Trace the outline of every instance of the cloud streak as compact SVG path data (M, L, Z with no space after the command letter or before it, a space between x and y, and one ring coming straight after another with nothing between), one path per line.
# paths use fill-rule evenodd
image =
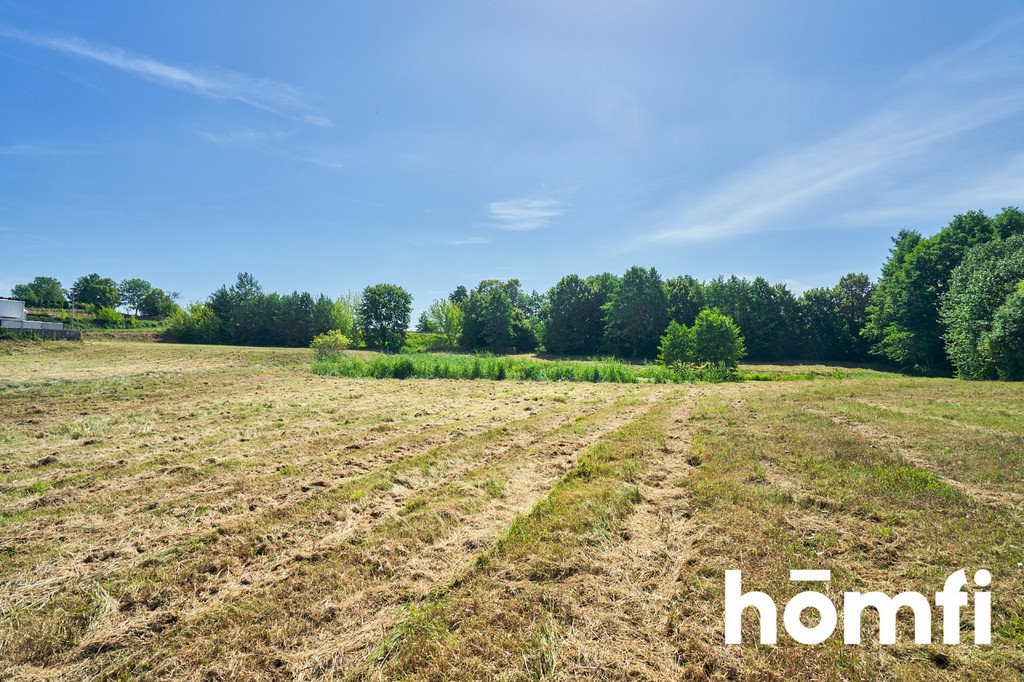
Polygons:
M952 140L1024 112L1024 58L1000 49L992 38L976 42L911 69L897 84L901 92L885 106L844 131L795 151L753 164L717 186L703 199L676 204L653 219L662 227L633 241L633 247L648 247L667 243L704 242L758 232L791 228L795 222L834 223L838 217L867 214L863 206L849 207L846 195L856 189L859 196L893 195L892 187L911 183L910 176L933 177L940 164L927 162L945 149ZM926 181L918 191L935 193ZM921 204L924 195L902 199Z
M493 226L498 229L510 231L530 231L549 227L554 219L562 215L565 210L564 203L552 197L534 196L528 196L515 199L491 202L487 206Z
M482 245L490 243L491 239L484 236L474 236L462 239L457 239L443 240L444 244L451 246Z
M148 57L132 54L120 48L94 45L79 38L38 34L7 26L0 25L0 36L60 53L100 63L127 73L147 81L211 99L233 101L292 120L312 125L325 127L331 125L331 120L317 112L311 101L312 97L299 88L273 80L256 78L221 68L190 69L165 63Z

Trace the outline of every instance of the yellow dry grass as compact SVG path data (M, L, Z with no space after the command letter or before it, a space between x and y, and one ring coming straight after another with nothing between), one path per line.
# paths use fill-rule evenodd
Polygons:
M1021 386L903 378L866 371L831 380L829 368L757 368L819 376L815 380L693 386L357 380L312 376L309 352L87 340L81 344L6 344L0 355L0 677L27 679L739 679L743 677L825 679L1009 678L1024 672L1024 535L1020 524L1024 490L1024 391ZM985 567L994 574L993 646L844 645L835 639L817 647L722 644L722 575L726 568L743 568L746 589L764 589L782 602L795 591L786 579L789 568L831 568L833 597L845 589L932 592L950 571Z

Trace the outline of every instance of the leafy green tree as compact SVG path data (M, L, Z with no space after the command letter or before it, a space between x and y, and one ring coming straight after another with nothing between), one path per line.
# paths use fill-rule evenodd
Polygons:
M59 308L66 304L66 296L61 284L57 279L51 277L37 276L30 283L16 285L12 288L11 293L14 299L22 300L30 307Z
M834 290L826 288L814 288L804 292L799 299L800 315L803 326L803 332L801 336L803 340L803 357L814 360L823 360L840 359L840 355L845 333L845 324L840 313Z
M941 315L946 327L946 348L958 375L972 379L996 379L999 365L993 353L992 338L996 313L1017 290L1019 282L1024 279L1024 233L1005 239L979 245L970 250L952 274L949 290L941 303ZM1008 330L1012 327L1012 313L1004 313Z
M634 265L625 273L605 307L607 324L606 332L611 343L620 355L635 357L655 357L660 338L668 323L667 301L660 276L654 268L647 270Z
M462 328L463 311L461 307L457 304L445 299L434 300L422 316L426 324L433 333L438 333L444 336L448 344L453 346L458 344Z
M800 307L795 296L782 284L772 284L760 276L752 281L731 275L728 279L719 277L701 286L702 304L706 307L716 308L733 319L740 328L746 341L750 357L763 360L774 360L799 357L802 351L801 336L803 322L800 317Z
M165 319L175 312L178 306L175 302L173 295L165 292L159 288L152 288L145 295L140 302L137 312L147 317L152 317L160 319Z
M703 288L700 282L690 276L669 278L664 285L668 307L669 317L681 325L692 326L697 316L704 306L703 297Z
M499 351L512 350L528 352L536 348L536 335L522 311L513 304L513 295L517 301L521 294L518 280L484 280L472 291L462 305L463 315L460 346L469 349L487 349Z
M512 326L515 308L504 288L496 287L481 298L481 339L484 346L496 349L509 349L513 347L513 331Z
M695 335L693 329L672 320L660 340L658 360L667 366L675 366L695 361Z
M268 323L273 317L277 301L264 295L261 286L252 274L245 272L238 275L234 284L230 287L223 286L213 293L209 300L209 306L219 321L220 342L224 343L246 345L266 345Z
M360 295L350 292L341 296L333 302L330 321L330 329L339 331L349 339L353 344L357 344L362 340L357 323L357 314L360 302Z
M834 287L810 289L804 292L798 300L803 342L802 357L819 360L868 360L869 343L859 333L866 323L872 287L870 280L865 274L847 274Z
M548 293L546 303L541 311L544 322L544 344L547 351L557 354L574 355L597 353L601 344L604 324L601 306L604 302L595 281L585 281L573 273L562 278Z
M110 278L103 278L94 273L78 278L71 289L71 298L79 305L92 308L97 310L104 307L116 308L122 302L116 281Z
M465 286L460 285L449 295L448 300L453 303L460 305L468 299L469 294Z
M437 330L433 322L429 317L426 311L422 311L417 321L416 330L417 332L430 334L437 333Z
M519 298L519 301L517 306L528 320L538 316L547 299L546 295L538 292L535 290L528 293L522 293Z
M940 314L940 302L949 289L953 272L971 248L998 238L1006 238L1024 228L1018 209L1007 208L993 220L978 210L955 216L949 224L932 237L924 238L917 232L903 231L895 238L889 261L883 267L882 276L874 290L863 334L873 343L873 350L905 368L925 372L942 372L950 367L945 345L946 321Z
M585 280L586 285L594 291L595 305L600 309L600 333L594 333L600 339L595 342L596 346L592 352L602 351L600 352L615 353L614 343L607 333L608 327L608 305L613 294L619 286L620 278L612 273L605 272L597 275L588 276Z
M394 351L400 350L404 344L406 332L409 326L411 314L412 297L410 293L401 287L393 284L380 284L365 287L358 311L359 326L367 346Z
M729 317L714 309L705 309L697 316L692 330L694 341L694 355L697 362L721 363L729 367L736 367L746 353L744 341L739 328Z
M172 338L182 343L191 343L210 344L222 342L222 324L210 305L202 303L196 303L189 306L187 310L178 309L172 315L168 335Z
M1024 234L1024 213L1019 208L1013 207L1006 207L993 220L994 228L998 238L1005 239L1015 235Z
M1005 380L1024 381L1024 281L1021 281L1016 290L996 312L993 318L992 330L988 337L991 354L999 377Z
M868 312L874 287L868 275L860 273L849 273L842 277L832 290L838 313L843 325L843 336L836 357L854 360L867 360L870 356L870 345L860 332L868 323Z
M139 278L124 279L118 286L119 291L122 304L126 306L133 311L134 317L138 318L140 308L145 297L153 288L150 282Z

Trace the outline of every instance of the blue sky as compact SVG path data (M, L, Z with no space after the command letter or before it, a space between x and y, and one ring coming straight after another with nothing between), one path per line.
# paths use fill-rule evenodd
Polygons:
M565 273L621 272L633 264L656 266L664 276L762 275L796 289L830 284L849 270L877 275L892 236L903 226L933 233L955 213L1024 203L1024 2L725 2L554 0L539 2L68 2L0 1L0 291L42 273L65 282L92 271L118 279L139 275L195 301L247 269L269 290L308 290L334 295L385 280L411 289L418 309L457 286L490 277L519 277L526 288L546 289Z

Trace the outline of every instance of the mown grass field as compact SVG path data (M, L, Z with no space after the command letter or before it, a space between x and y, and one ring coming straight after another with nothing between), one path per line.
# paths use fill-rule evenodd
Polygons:
M1024 677L1024 385L907 378L879 372L799 366L745 367L749 373L797 380L692 385L355 379L313 375L312 352L89 340L79 344L0 344L0 678L27 679L653 679L1010 679ZM813 648L794 644L781 629L779 646L723 645L723 573L742 568L745 588L765 590L781 605L801 587L787 582L791 568L831 568L827 592L840 604L843 590L934 593L951 571L986 568L993 572L993 646L901 644L845 646L839 636ZM964 641L973 641L967 608Z

